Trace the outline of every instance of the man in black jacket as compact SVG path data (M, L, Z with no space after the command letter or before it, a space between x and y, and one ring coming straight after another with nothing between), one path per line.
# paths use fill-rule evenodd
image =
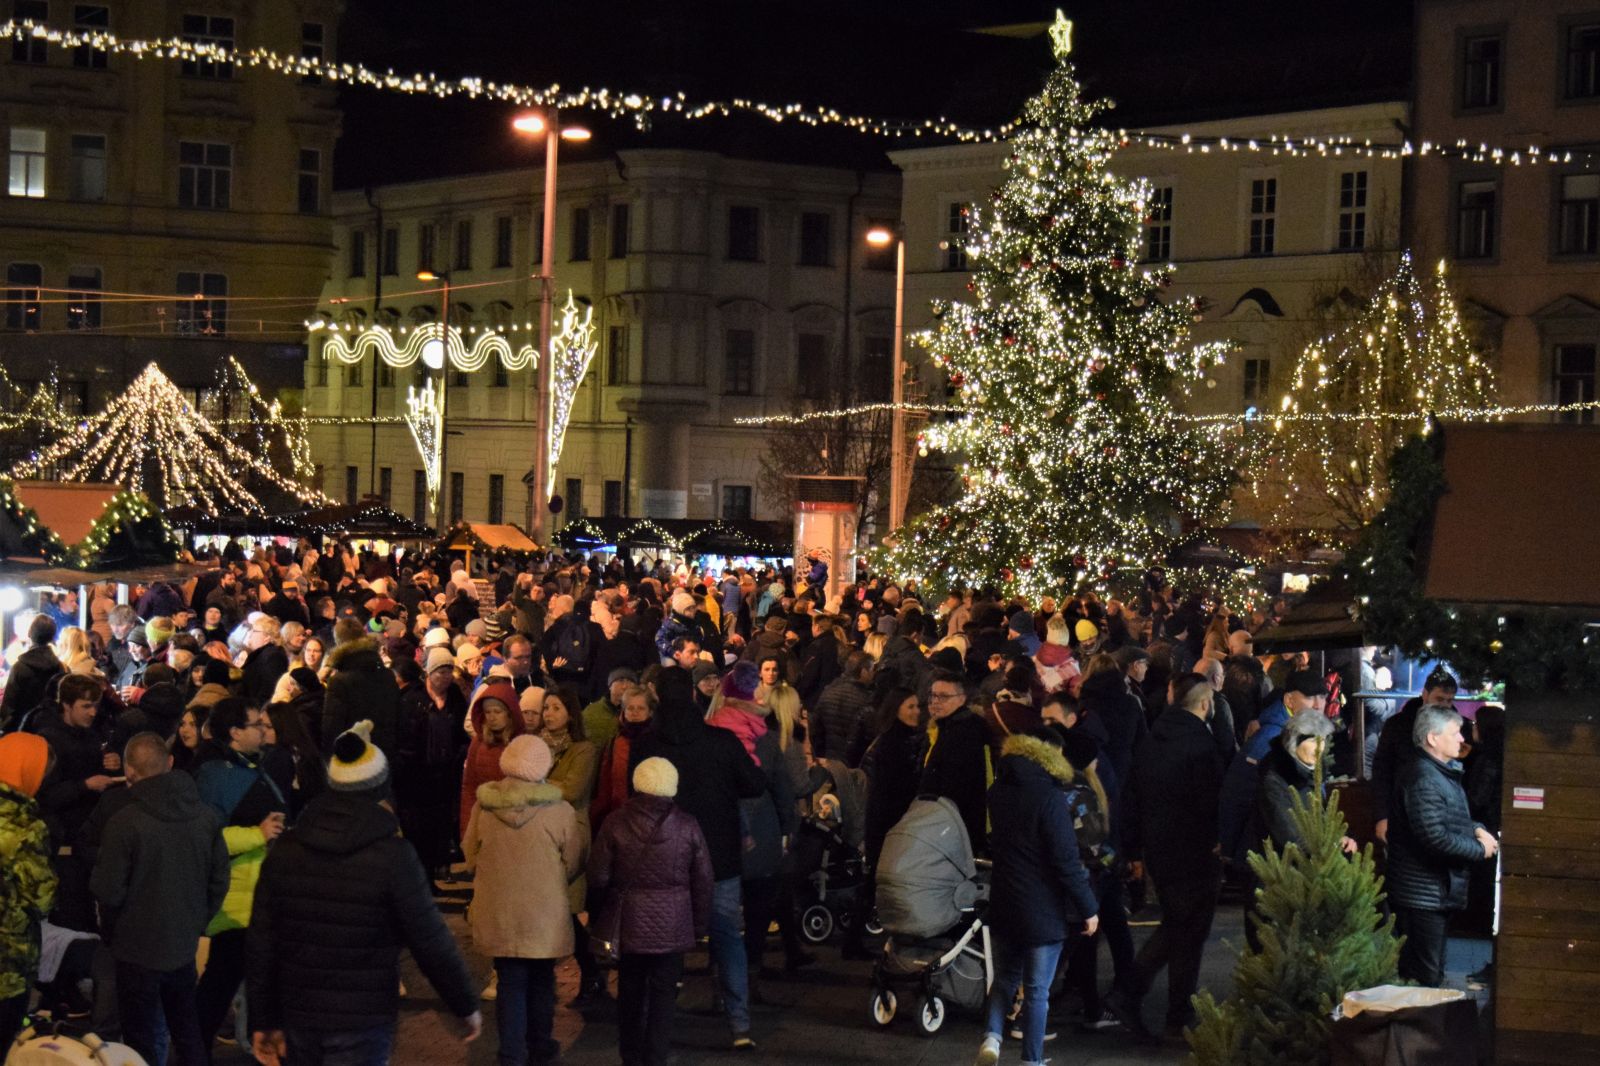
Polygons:
M983 718L968 706L965 684L959 675L943 670L934 673L930 684L929 707L928 749L922 765L919 793L947 797L957 805L967 830L974 854L988 854L987 810L986 797L991 775L988 730Z
M823 690L809 717L813 757L818 761L836 760L851 768L857 767L870 741L875 713L875 703L871 682L874 667L871 659L864 651L851 651L846 658L841 676Z
M831 615L817 614L811 617L811 638L800 652L800 676L795 686L805 708L814 708L824 691L842 673L842 662L839 643L830 637L835 620Z
M64 670L52 646L57 630L55 621L46 614L38 614L30 621L28 632L30 647L18 656L7 678L3 694L0 698L0 733L17 727L23 716L44 701L49 683Z
M433 900L431 888L414 850L402 837L389 803L389 765L381 750L371 743L372 722L362 721L336 738L328 769L328 790L308 805L295 826L281 837L262 865L247 942L247 1007L257 1061L266 1064L338 1061L384 1062L392 1049L397 1023L400 949L407 948L448 1009L460 1022L465 1043L476 1039L483 1024L467 967Z
M1386 890L1396 916L1396 932L1406 937L1399 961L1400 977L1430 986L1441 985L1445 964L1446 926L1450 912L1465 908L1469 864L1493 858L1499 842L1484 826L1472 820L1461 780L1462 718L1452 708L1427 705L1417 711L1412 735L1416 751L1400 781L1391 814Z
M693 700L688 671L671 669L662 672L656 684L660 703L653 730L632 744L628 779L639 763L650 757L664 757L678 770L680 783L675 803L698 820L711 858L714 881L710 947L736 1050L751 1050L747 957L742 935L741 884L743 846L739 800L763 796L767 781L733 732L708 726Z
M390 761L398 757L399 713L399 690L392 671L383 664L376 642L366 637L362 625L352 619L341 619L335 626L336 647L327 659L333 672L327 683L322 725L322 750L329 750L337 737L363 719L373 722L373 741Z
M1114 991L1106 1005L1134 1031L1144 1031L1140 1002L1161 967L1169 967L1167 1022L1168 1036L1176 1036L1192 1019L1190 1000L1197 989L1203 950L1213 922L1219 888L1218 813L1223 767L1218 748L1207 721L1212 712L1212 689L1204 683L1191 685L1180 700L1164 711L1135 755L1130 777L1122 789L1124 848L1136 880L1148 871L1162 909L1161 924L1137 955L1139 991L1129 998Z
M201 1035L195 997L196 981L195 957L200 935L222 904L229 884L229 858L216 815L201 802L191 775L171 772L172 758L161 736L145 731L130 739L123 755L129 786L125 802L105 827L90 883L101 909L102 929L116 963L116 991L124 1041L150 1063L164 1063L169 1035L179 1066L206 1066L208 1046Z
M1373 758L1371 792L1377 839L1387 844L1390 815L1398 800L1397 790L1412 762L1419 757L1419 750L1412 737L1420 708L1426 706L1451 708L1458 689L1457 680L1444 670L1436 668L1425 680L1421 695L1408 700L1401 710L1384 722Z

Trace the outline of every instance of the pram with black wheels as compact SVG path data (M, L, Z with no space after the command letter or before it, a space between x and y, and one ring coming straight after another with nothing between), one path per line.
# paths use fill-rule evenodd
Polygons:
M838 792L833 773L819 766L812 771L816 786L811 796L811 812L802 819L790 855L795 868L796 900L800 932L807 941L821 944L838 928L848 929L855 916L856 898L866 881L865 864L860 847L849 842L844 802ZM869 925L868 932L876 931Z
M955 803L945 798L917 799L886 837L877 868L877 915L889 935L873 968L869 1013L875 1025L888 1026L896 1016L902 995L915 995L913 1021L920 1034L933 1037L944 1025L950 1005L976 1011L984 1007L994 976L992 941L984 916L988 891L987 865L975 861L965 827Z

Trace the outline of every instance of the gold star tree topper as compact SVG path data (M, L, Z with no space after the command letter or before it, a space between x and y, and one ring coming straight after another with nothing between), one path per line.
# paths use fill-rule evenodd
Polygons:
M1049 31L1052 41L1053 52L1058 59L1064 59L1071 53L1071 37L1073 25L1072 21L1066 18L1063 11L1058 9L1056 13L1056 19Z

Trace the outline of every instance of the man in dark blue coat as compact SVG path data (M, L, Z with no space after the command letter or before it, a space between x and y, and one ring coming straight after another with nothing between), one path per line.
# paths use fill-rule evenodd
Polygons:
M1471 817L1461 779L1462 718L1451 708L1425 705L1418 709L1412 734L1416 752L1400 782L1390 815L1387 893L1396 915L1396 931L1406 937L1399 962L1400 977L1432 987L1442 983L1445 961L1446 925L1450 912L1465 908L1469 864L1491 858L1498 849L1498 840Z
M991 1066L998 1058L1003 1026L1019 985L1024 989L1022 1062L1041 1064L1049 988L1068 935L1080 929L1090 937L1098 928L1097 902L1075 838L1073 814L1064 789L1075 776L1060 747L1060 737L1045 728L1035 734L1009 736L1003 746L998 777L988 796L993 832L991 843L993 865L989 917L997 945L997 974L989 996L987 1030L976 1060L979 1066Z

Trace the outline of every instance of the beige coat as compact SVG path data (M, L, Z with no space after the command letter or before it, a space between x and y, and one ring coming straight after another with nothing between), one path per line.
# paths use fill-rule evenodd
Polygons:
M561 958L574 952L574 942L568 895L569 887L584 873L589 838L580 832L575 813L555 785L509 778L480 785L462 844L468 868L475 871L470 924L475 944L485 955L516 958Z
M599 767L599 754L594 744L586 740L573 742L556 760L547 777L548 782L561 790L563 797L575 810L580 834L587 845L591 838L589 808L596 786ZM578 914L585 909L587 880L581 874L568 891L571 913Z

